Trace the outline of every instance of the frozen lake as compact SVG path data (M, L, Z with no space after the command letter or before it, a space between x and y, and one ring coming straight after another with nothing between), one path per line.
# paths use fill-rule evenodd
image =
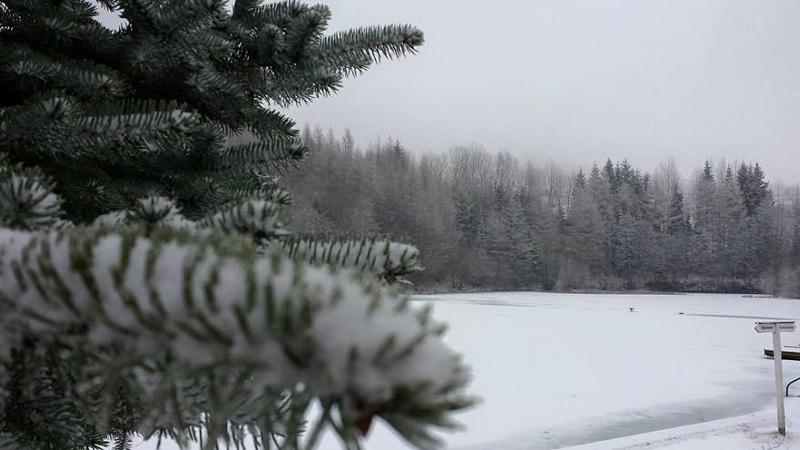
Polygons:
M757 319L800 319L800 301L743 297L739 295L592 295L529 293L492 293L425 296L417 297L419 302L434 302L436 317L451 324L446 340L465 355L474 372L473 392L484 399L480 406L459 416L467 431L447 436L448 448L470 450L528 450L551 449L739 415L770 407L775 400L771 360L762 357L763 347L771 347L771 335L758 335L752 327ZM366 449L396 450L409 448L379 424L372 431ZM785 362L786 380L800 376L800 362ZM800 334L784 334L784 345L800 345ZM339 449L338 442L329 435L320 448L326 450Z
M471 392L483 398L482 405L459 416L467 430L446 436L449 450L535 450L554 449L745 414L774 407L773 362L761 356L765 347L772 347L771 334L756 334L753 322L770 319L800 319L800 300L745 298L739 295L590 295L534 293L481 293L415 297L418 303L433 302L436 319L450 323L446 341L465 355L475 374ZM402 450L411 449L377 421L366 444L365 450ZM783 369L787 381L800 375L800 361L786 361ZM342 447L332 434L327 434L319 447L323 450L338 450ZM784 345L800 345L800 333L783 334ZM135 444L137 450L156 448L153 442ZM178 448L165 443L163 450Z

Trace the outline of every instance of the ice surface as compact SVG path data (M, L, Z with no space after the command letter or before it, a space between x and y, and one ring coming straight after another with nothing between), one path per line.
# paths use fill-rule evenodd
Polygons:
M774 403L773 362L762 357L763 348L771 346L771 335L758 335L753 328L755 321L768 317L787 319L800 317L800 301L750 298L733 295L588 295L532 293L496 293L431 296L424 299L435 303L435 316L452 324L446 339L455 349L464 352L474 371L473 392L483 398L483 404L459 417L468 430L448 437L449 448L476 450L484 449L529 450L557 448L740 415L767 408ZM385 429L376 428L367 444L366 449L394 450L408 448ZM785 362L786 380L800 376L800 362ZM785 344L797 345L800 334L783 334ZM331 438L320 447L326 450L338 449L338 444ZM744 316L740 317L716 317L712 315Z
M436 319L451 323L446 342L465 355L474 372L473 393L482 397L484 403L458 417L468 428L463 432L446 436L450 449L472 450L525 450L554 449L769 410L774 403L773 362L762 357L764 347L771 347L771 334L757 334L753 327L756 320L800 318L800 301L707 294L679 295L592 295L529 293L491 293L416 297L419 302L432 302ZM410 448L377 422L365 446L366 450L402 450ZM800 362L786 360L783 371L787 380L800 376ZM333 435L327 435L319 448L326 450L337 450L341 447ZM785 345L799 345L800 334L783 334ZM723 440L743 440L734 433L720 433ZM699 443L685 443L687 450Z

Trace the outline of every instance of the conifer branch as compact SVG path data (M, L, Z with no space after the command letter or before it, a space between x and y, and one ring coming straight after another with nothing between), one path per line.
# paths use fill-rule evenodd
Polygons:
M25 91L33 91L44 88L51 89L57 89L69 91L80 97L115 97L120 95L126 88L119 75L108 68L84 61L57 60L51 57L40 54L25 46L8 46L0 44L0 71L5 82Z
M417 28L407 25L389 25L391 26L361 28L336 33L323 39L320 45L320 55L323 60L334 61L335 65L344 68L361 67L365 61L378 62L385 58L391 59L403 56L409 53L415 53L417 48L424 43L423 33Z
M281 208L278 204L262 200L250 200L227 209L220 211L202 222L204 226L217 228L225 231L252 236L256 242L261 243L288 235L281 221Z
M203 427L208 430L225 429L228 422L242 423L242 416L231 416L242 399L258 397L265 389L288 388L302 381L306 394L335 404L342 423L350 427L366 416L390 417L407 437L432 449L436 441L422 442L429 426L452 427L445 415L472 402L462 394L469 377L459 358L440 341L444 328L430 319L430 311L411 308L407 299L390 294L354 273L310 266L275 253L260 257L246 241L215 235L203 239L162 228L144 239L140 230L80 229L39 234L4 230L0 235L0 249L4 256L0 264L0 304L7 313L0 317L0 336L5 343L18 344L21 330L35 333L42 342L84 342L74 351L104 351L113 359L118 375L145 407L141 423L157 423L185 436L188 423L177 414L184 400L191 405L185 394L165 396L177 380L205 379L205 396L214 408ZM84 373L76 373L78 384L96 377L97 366L89 365ZM264 418L257 412L243 420L256 427ZM0 359L7 362L8 352L2 351ZM89 423L98 423L99 417L89 417ZM364 317L363 321L353 322L352 317ZM231 398L224 393L239 393Z
M388 240L376 238L363 238L357 239L345 238L301 237L290 237L284 241L284 246L288 253L297 258L313 263L322 263L335 267L354 267L390 282L394 281L401 277L407 276L421 270L419 250L411 245L392 242Z
M217 164L223 167L229 167L247 164L263 164L279 171L294 167L305 157L308 148L298 139L287 139L273 138L254 142L232 145L222 150L217 158Z
M29 448L22 445L9 433L0 433L0 450L29 450Z
M341 89L343 77L339 71L324 67L320 67L305 71L297 70L271 74L264 79L265 86L261 92L262 100L273 102L278 105L283 106L295 104L307 103L319 96L328 96Z
M49 181L40 174L30 170L25 173L18 168L0 167L0 219L7 226L29 230L50 227L54 226L63 214L61 207L61 200L53 191Z
M0 442L28 448L129 448L132 435L174 439L181 444L204 438L207 449L222 441L240 446L249 435L263 446L298 447L311 401L330 405L331 416L319 426L334 424L349 446L358 446L355 423L376 416L391 417L409 440L426 435L428 426L451 425L444 417L469 403L462 392L468 378L465 367L441 341L442 327L361 272L392 280L418 269L416 248L380 241L297 240L289 256L279 243L287 237L279 216L291 197L277 185L275 175L297 165L307 153L293 121L264 104L289 105L336 92L344 76L365 70L372 61L413 51L422 34L390 28L323 37L330 15L329 7L292 0L270 5L258 0L237 0L229 12L223 0L99 0L100 6L118 14L128 23L112 32L97 21L97 5L86 0L56 1L4 0L0 8L0 226L45 232L0 231L0 390ZM252 132L253 141L226 145L226 137ZM365 256L353 260L350 250Z

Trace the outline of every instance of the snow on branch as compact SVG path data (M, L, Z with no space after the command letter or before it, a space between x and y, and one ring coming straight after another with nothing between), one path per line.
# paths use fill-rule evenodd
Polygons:
M248 200L231 208L223 210L203 221L204 225L230 232L234 232L252 236L258 241L270 240L284 236L288 234L281 221L281 208L279 204L264 200Z
M20 173L8 167L0 167L0 218L6 225L31 230L54 226L63 214L61 207L61 201L57 195L53 193L50 183L46 181L44 177L31 171L27 173Z
M190 112L186 112L176 109L171 110L151 111L128 114L96 115L86 115L74 119L71 124L80 132L105 136L130 136L152 134L157 132L170 130L185 131L190 129L198 124L198 116Z
M144 224L162 226L178 230L191 231L202 235L216 230L250 236L258 243L265 243L270 240L285 237L288 233L281 220L282 205L274 201L257 198L249 199L220 210L211 216L199 221L193 221L186 218L174 202L167 197L151 196L139 200L136 206L130 211L114 211L98 217L95 221L94 225L107 226Z
M115 371L143 405L170 405L142 409L142 422L186 426L178 396L164 396L163 392L174 392L176 380L201 376L210 392L224 392L233 379L247 380L236 385L236 391L255 398L268 389L297 389L319 400L327 410L321 427L333 426L346 442L357 442L356 425L377 416L383 418L411 442L423 448L435 448L439 442L430 432L430 427L455 427L448 414L472 404L462 391L470 377L460 358L440 339L446 327L432 320L429 308L419 309L410 306L408 298L398 296L369 281L360 272L310 265L276 252L260 257L247 240L213 234L202 239L164 227L143 238L142 229L75 228L59 232L33 233L0 229L0 314L0 361L6 362L24 336L35 336L39 342L85 342L72 349L104 350L98 354L113 355ZM227 404L224 396L217 399L208 429L215 430L234 419L238 404ZM254 428L265 422L266 418L245 416ZM91 383L99 375L88 372L77 384ZM242 402L235 395L230 402Z
M389 281L393 281L398 278L421 270L419 250L411 245L392 242L384 239L370 238L353 239L343 238L291 237L285 241L284 246L291 255L312 263L322 263L334 266L355 267Z

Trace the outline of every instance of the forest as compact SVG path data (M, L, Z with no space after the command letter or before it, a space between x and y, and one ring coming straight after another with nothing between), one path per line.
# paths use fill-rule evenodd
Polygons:
M345 235L384 235L419 246L425 271L410 277L417 291L439 291L540 289L564 291L633 290L685 292L724 292L800 296L800 192L797 187L768 182L766 174L758 162L699 161L694 174L681 174L674 159L665 159L651 174L624 161L587 162L586 166L570 172L551 162L541 165L520 161L506 152L494 153L477 145L456 146L443 153L418 154L392 138L361 151L349 129L341 137L307 125L302 136L311 151L301 170L290 173L282 179L294 196L294 206L290 214L291 227L299 233Z

